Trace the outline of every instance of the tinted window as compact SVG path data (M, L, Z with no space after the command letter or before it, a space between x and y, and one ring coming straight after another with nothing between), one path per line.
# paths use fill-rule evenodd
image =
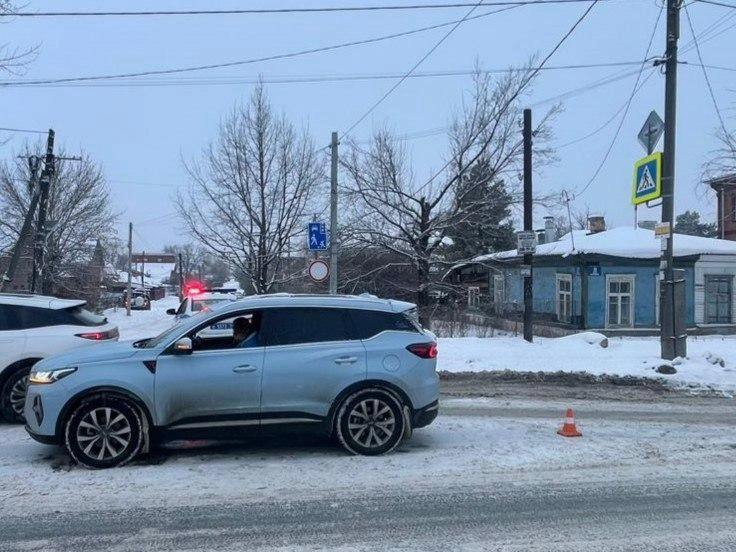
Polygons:
M9 331L22 329L20 322L17 317L15 308L8 305L0 305L0 331Z
M350 339L348 328L349 321L344 310L340 309L320 308L284 308L282 309L270 309L264 312L264 327L267 345L282 345L304 343L334 341L341 341Z
M103 316L97 315L79 306L70 308L64 310L70 321L66 323L85 326L97 326L105 324L108 320Z
M380 311L360 310L355 309L350 311L350 315L356 332L357 339L367 339L374 336L383 331L399 331L418 332L417 328L410 318L401 313L384 312Z
M60 311L35 307L31 307L14 305L5 305L4 308L7 318L15 325L15 329L26 329L52 326L72 323L69 318L68 314L62 310Z

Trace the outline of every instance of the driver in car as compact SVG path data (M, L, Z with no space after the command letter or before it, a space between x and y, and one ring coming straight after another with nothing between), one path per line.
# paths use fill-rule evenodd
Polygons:
M258 332L254 320L244 317L238 317L233 322L233 335L234 347L239 348L259 347Z

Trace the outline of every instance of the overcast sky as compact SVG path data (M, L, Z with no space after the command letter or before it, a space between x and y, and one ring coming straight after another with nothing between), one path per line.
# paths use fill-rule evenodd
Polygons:
M82 148L102 163L120 216L120 236L126 236L128 220L136 225L136 251L186 241L174 213L174 190L186 181L181 159L194 157L215 135L219 120L253 90L249 80L274 77L407 72L442 36L446 28L402 38L291 59L150 79L168 86L2 87L0 126L36 129L55 128L57 139L70 154ZM468 8L438 10L317 14L78 18L17 18L0 27L4 41L18 46L39 44L39 54L22 79L103 74L216 63L297 51L394 33L463 17ZM462 24L422 65L419 72L472 69L476 61L486 69L521 65L533 54L545 55L589 4L524 6ZM600 3L548 64L552 66L642 60L660 6L654 0L615 0ZM698 186L701 170L715 146L716 115L699 67L679 66L676 212L695 207L710 221L715 217L714 199ZM395 82L390 80L268 84L271 102L299 125L308 125L315 138L328 144L331 130L344 131ZM599 176L575 204L605 214L610 226L633 224L633 210L629 203L633 161L645 154L635 137L650 109L663 114L664 78L657 70L634 99L629 114ZM357 139L367 138L376 126L387 124L401 135L443 127L471 83L468 75L408 79L351 134ZM597 130L627 102L636 74L566 99L554 127L556 144L564 144ZM618 118L583 142L558 149L559 162L534 178L536 190L547 193L580 189L588 182L612 141ZM29 1L25 10L174 9L334 5L399 4L409 0L329 0L178 2L159 0L141 2ZM546 71L540 75L525 102L539 115L551 104L538 102L632 70L635 66ZM725 32L701 44L704 63L736 67L733 56L736 10L693 2L689 9L698 35L717 22ZM408 141L418 180L436 170L446 149L445 137L436 135ZM711 70L709 74L719 104L733 124L735 72ZM16 134L0 151L0 155L11 156L29 136ZM652 56L664 52L664 14L654 41ZM692 40L686 18L682 13L681 50ZM639 219L659 218L659 210L644 210ZM681 59L697 62L695 49L683 53ZM546 212L534 212L539 221Z

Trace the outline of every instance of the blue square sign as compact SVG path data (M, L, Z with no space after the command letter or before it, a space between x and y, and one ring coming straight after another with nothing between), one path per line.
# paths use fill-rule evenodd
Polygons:
M636 162L634 168L634 180L632 190L632 204L637 205L661 197L661 174L662 156L661 152L656 152Z
M325 223L313 222L308 224L308 244L309 250L316 251L323 251L329 249L329 240L328 231Z

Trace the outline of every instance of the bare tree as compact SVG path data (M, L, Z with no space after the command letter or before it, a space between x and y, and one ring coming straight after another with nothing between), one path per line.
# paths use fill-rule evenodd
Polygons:
M114 226L117 216L112 210L109 192L101 167L87 155L83 153L81 161L57 161L55 178L50 182L47 213L47 234L44 259L42 289L43 293L53 293L56 286L61 285L61 276L71 271L80 263L90 259L98 239L103 247L115 240ZM21 226L28 210L33 191L29 186L29 170L25 158L33 154L40 156L43 150L40 145L32 151L28 149L12 160L0 163L0 250L7 250L18 241ZM58 155L64 157L63 151Z
M38 50L37 46L23 48L13 46L7 43L0 43L0 72L13 75L19 74L25 66L35 58ZM0 0L0 15L6 16L0 19L1 24L9 15L17 11L17 7L15 3L10 0Z
M397 287L397 291L405 293L410 291L419 308L423 323L428 323L431 287L447 285L439 276L452 264L443 251L452 242L450 237L461 224L472 224L493 199L486 193L478 193L479 188L502 181L503 191L512 203L521 201L520 178L523 150L519 124L521 112L519 97L528 80L528 70L517 70L495 79L486 73L477 72L468 101L464 102L453 120L449 134L449 158L443 170L427 182L417 182L406 148L386 130L376 132L368 149L364 150L353 144L342 163L348 175L347 192L356 210L344 241L380 248L400 259L400 263L413 274L411 290ZM545 146L551 135L547 125L559 108L552 108L540 120L535 131L535 161L537 168L552 159L552 152ZM471 179L464 178L479 164L483 164L483 178ZM399 263L393 262L386 268L395 268Z
M188 189L179 195L179 211L191 235L216 255L226 261L238 272L248 276L253 293L265 293L295 278L299 273L290 270L285 258L297 250L320 186L324 184L324 161L305 130L298 133L285 116L275 114L268 100L264 87L260 83L254 90L248 103L235 108L220 126L218 139L204 150L201 160L185 164L191 181Z

